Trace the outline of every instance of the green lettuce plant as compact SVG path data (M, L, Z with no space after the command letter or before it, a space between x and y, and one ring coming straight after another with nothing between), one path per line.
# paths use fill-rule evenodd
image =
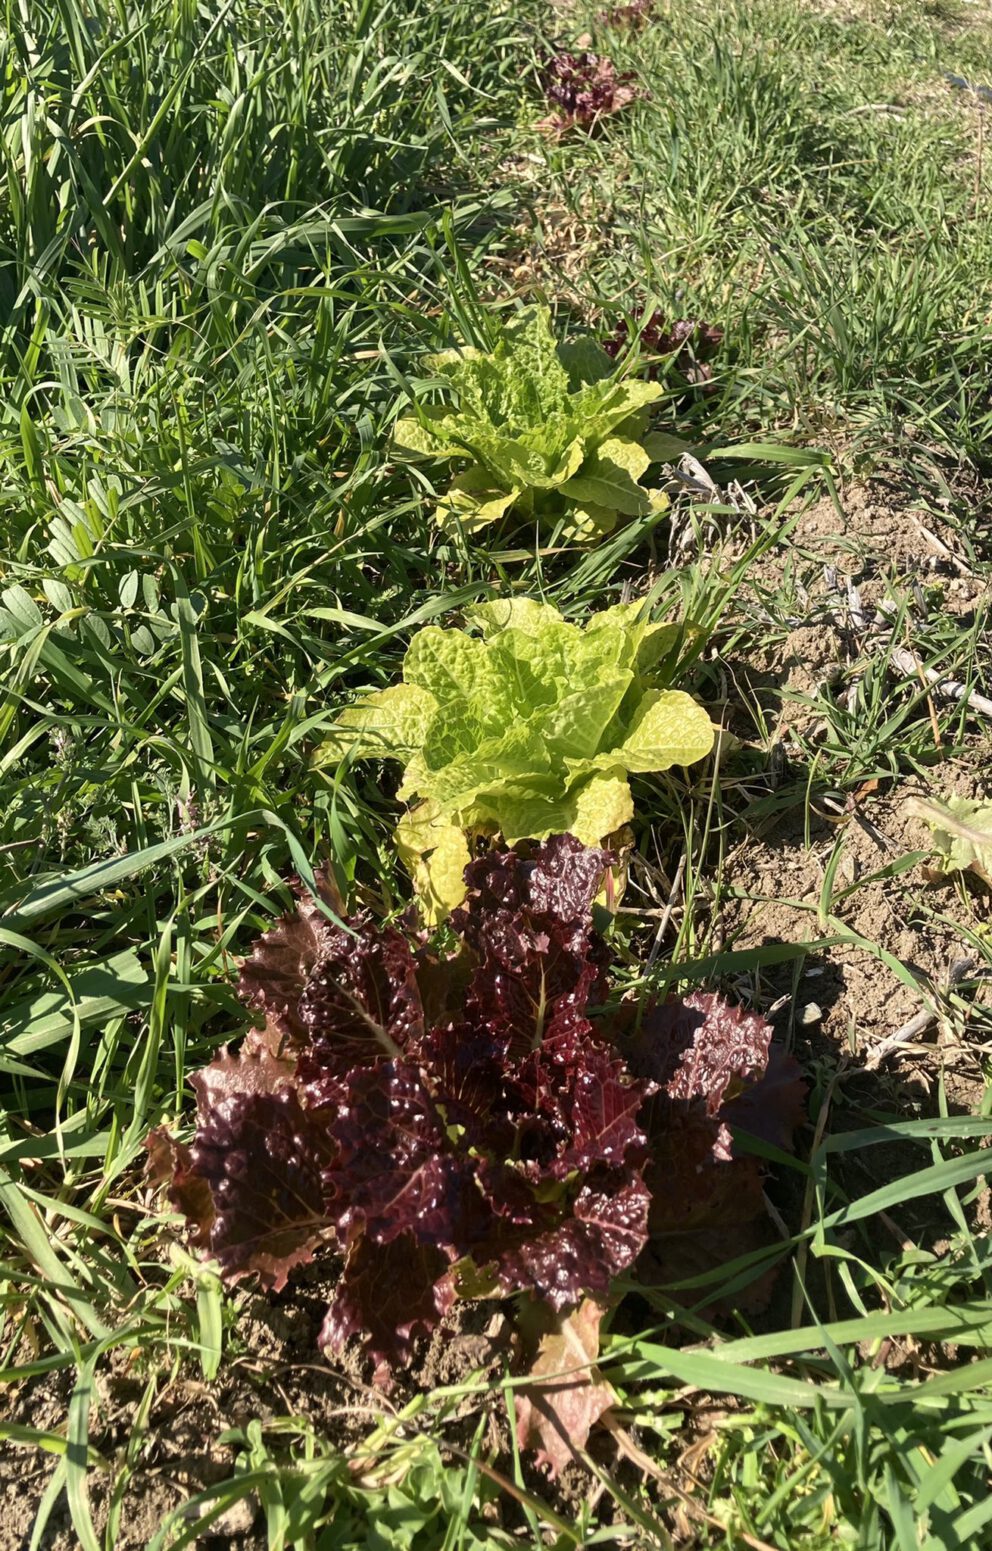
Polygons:
M398 796L411 805L395 832L399 854L413 877L428 921L439 921L465 897L463 876L475 839L501 835L507 844L568 832L592 846L621 830L634 817L628 774L658 772L699 761L713 748L714 728L706 712L687 693L664 686L663 661L678 640L679 625L647 621L641 602L617 605L591 617L584 627L566 622L555 608L529 598L489 601L467 611L468 630L430 626L416 633L405 656L402 683L372 694L346 710L318 757L322 763L345 756L397 758L406 766Z
M521 311L504 325L502 338L491 354L465 347L428 358L427 365L444 387L446 402L441 405L416 404L416 413L396 422L393 446L403 454L466 462L435 509L440 525L476 531L512 512L518 517L560 525L565 535L588 540L611 531L621 516L636 517L665 510L667 497L640 484L651 462L677 456L685 444L665 435L646 435L647 407L662 395L659 384L617 377L615 361L590 338L560 344L554 333L548 308L536 307Z

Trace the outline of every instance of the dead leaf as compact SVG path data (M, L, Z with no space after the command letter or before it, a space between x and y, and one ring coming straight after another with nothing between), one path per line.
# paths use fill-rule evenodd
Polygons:
M616 1399L610 1387L602 1381L594 1365L599 1352L599 1330L606 1306L589 1297L573 1312L555 1317L548 1309L542 1314L545 1326L529 1376L535 1381L517 1390L515 1400L518 1443L537 1451L537 1462L555 1476L585 1447L591 1429ZM530 1310L536 1315L537 1305Z

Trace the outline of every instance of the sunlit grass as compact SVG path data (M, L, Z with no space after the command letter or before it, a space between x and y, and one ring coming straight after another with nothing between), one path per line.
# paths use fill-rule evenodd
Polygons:
M342 880L397 907L409 893L389 845L397 808L377 766L319 773L310 756L345 699L394 680L410 631L490 590L528 587L576 619L657 578L659 608L687 613L702 629L686 681L715 707L728 695L724 662L787 633L796 595L785 577L740 607L802 500L883 459L909 481L988 455L988 175L976 162L977 107L951 95L944 69L980 76L990 36L978 17L913 1L846 7L669 0L646 31L602 40L652 95L595 140L550 145L534 136L533 64L543 35L572 25L534 5L290 3L57 5L9 2L1 31L0 376L0 1189L6 1221L0 1279L5 1383L72 1375L58 1426L0 1425L25 1460L54 1462L35 1537L63 1510L85 1551L129 1544L125 1486L156 1444L147 1419L180 1368L210 1386L242 1359L236 1298L181 1252L170 1261L163 1205L141 1183L147 1127L191 1118L187 1075L244 1026L230 983L235 958L288 900L286 877L330 859ZM346 1450L303 1416L276 1416L233 1429L234 1474L203 1494L208 1515L254 1493L270 1547L560 1545L972 1548L989 1533L992 1313L988 1235L980 1228L988 1109L964 1116L939 1085L930 1118L868 1106L824 1063L809 1063L811 1124L796 1159L774 1161L783 1234L760 1263L780 1262L779 1301L758 1334L743 1313L715 1328L706 1307L754 1279L755 1265L732 1265L616 1314L605 1356L623 1440L588 1460L603 1492L576 1524L528 1463L493 1450L488 1420L505 1417L512 1380L476 1378L381 1409ZM640 299L726 328L712 393L688 397L673 373L665 413L693 438L722 487L708 501L678 497L673 520L633 522L588 551L542 552L526 536L470 546L438 534L422 482L389 460L388 431L423 352L477 335L492 306L512 306L513 225L527 217L518 155L531 155L540 211L571 208L604 242L570 278L590 319L638 314ZM806 952L799 943L739 952L713 935L723 853L743 838L739 772L771 759L756 723L752 748L696 778L638 783L640 853L682 862L684 905L649 974L650 984L736 982ZM851 700L823 699L824 733L774 795L802 805L813 768L841 794L976 748L964 709L888 676L884 657L863 663ZM988 615L955 616L934 598L916 648L924 664L988 685ZM105 1443L101 1377L122 1352L141 1385L128 1438ZM658 917L636 871L623 931L654 931ZM955 502L977 573L988 542L965 501ZM156 1544L188 1545L202 1527L175 1513ZM843 931L828 887L808 937ZM885 1143L886 1179L871 1178L872 1146ZM736 477L760 505L724 498ZM908 1203L915 1237L890 1231Z

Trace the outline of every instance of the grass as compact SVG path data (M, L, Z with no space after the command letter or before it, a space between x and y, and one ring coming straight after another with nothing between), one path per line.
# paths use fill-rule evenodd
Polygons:
M989 194L980 107L945 83L945 70L983 81L992 30L980 10L907 0L846 5L668 0L647 29L601 40L651 95L597 138L552 144L534 135L533 63L543 34L584 24L522 0L487 10L457 1L267 5L8 3L2 28L3 182L0 201L0 1188L7 1222L0 1273L8 1441L29 1484L34 1529L6 1502L14 1545L98 1548L189 1545L213 1517L219 1545L454 1549L478 1544L954 1548L982 1545L992 1518L992 1273L984 1173L990 1123L987 901L949 887L919 907L961 928L975 964L954 992L931 986L943 1023L972 1053L966 1092L950 1058L923 1060L929 1087L861 1076L847 1051L788 1029L809 1073L811 1126L797 1158L777 1161L779 1292L756 1334L745 1311L716 1331L702 1311L751 1273L734 1262L615 1321L603 1367L617 1390L620 1445L585 1461L598 1483L586 1507L491 1445L488 1423L509 1392L482 1376L382 1401L347 1440L302 1405L203 1420L203 1450L226 1449L221 1478L178 1480L147 1533L133 1515L157 1465L161 1406L192 1374L214 1394L252 1367L243 1302L177 1249L140 1177L145 1131L161 1119L189 1124L188 1075L244 1023L230 988L233 960L286 900L285 875L331 858L342 878L398 904L407 890L389 852L394 805L368 768L319 776L308 758L344 698L393 678L409 629L491 588L527 584L579 619L665 564L661 603L683 598L712 625L693 688L732 716L743 746L694 786L640 783L643 858L631 908L665 905L652 857L685 881L652 977L726 983L763 1004L798 987L817 933L851 942L859 887L830 865L803 932L765 948L721 937L721 902L742 891L731 857L758 818L854 799L864 785L979 771L989 743L965 708L891 672L883 638L850 635L834 683L803 692L816 719L784 744L775 732L781 702L737 673L782 656L797 622L826 629L839 604L822 586L823 547L796 527L796 503L874 473L947 539L972 578L988 577L989 541L980 517L989 447ZM429 527L429 493L387 460L388 425L423 352L480 331L514 293L547 294L569 319L637 315L641 299L726 329L711 393L692 394L670 369L667 412L694 441L720 487L709 501L676 500L671 526L633 524L587 554L456 546ZM868 538L868 552L829 562L867 580L922 660L974 688L992 683L988 598L952 608L953 571L917 588ZM245 1500L262 1506L251 1532L224 1518ZM124 1373L131 1388L125 1424L106 1385ZM37 1389L59 1402L46 1413L22 1402Z
M984 80L989 32L965 6L953 28L942 9L916 4L834 6L766 0L721 8L681 1L659 6L656 21L645 32L600 35L619 65L635 70L647 98L633 114L618 155L612 138L544 152L556 198L588 231L602 236L595 265L577 267L576 285L585 302L613 315L650 289L669 315L705 318L726 328L735 370L726 370L704 425L793 429L801 438L837 437L855 454L876 455L880 447L919 438L958 457L987 458L989 411L984 366L988 346L989 248L983 111L946 85L944 71Z

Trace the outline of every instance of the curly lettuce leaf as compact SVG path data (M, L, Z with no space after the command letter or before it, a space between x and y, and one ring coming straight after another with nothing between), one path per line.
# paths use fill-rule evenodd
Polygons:
M529 857L514 851L492 851L470 863L465 875L466 901L451 917L451 925L477 959L466 999L466 1019L505 1043L508 1050L523 1057L564 1032L590 1028L584 1014L588 1002L600 999L605 989L601 945L592 930L592 904L613 859L609 853L583 846L572 836L564 833L535 848Z
M501 339L489 354L473 349L448 351L427 361L446 402L422 406L395 422L394 449L407 456L465 460L468 466L457 475L438 503L435 518L446 529L458 524L473 532L500 520L509 512L563 526L566 532L587 536L612 529L619 516L642 516L663 508L663 501L640 485L652 459L639 443L646 431L646 411L663 390L655 383L626 379L618 382L610 357L591 339L558 343L547 307L524 309L503 324Z
M190 1222L194 1246L219 1263L223 1276L232 1281L255 1272L265 1287L280 1291L293 1268L310 1260L317 1245L328 1236L331 1224L324 1197L323 1172L332 1153L326 1112L306 1110L296 1088L281 1082L271 1091L232 1092L201 1105L195 1141L187 1148L161 1131L151 1133L148 1144L154 1176L167 1180L170 1201Z
M319 1347L335 1355L341 1354L350 1338L358 1337L375 1364L374 1381L379 1388L388 1389L395 1369L405 1366L410 1360L417 1337L429 1334L455 1301L455 1287L444 1255L432 1246L420 1243L412 1232L405 1232L383 1245L359 1236L350 1246L342 1276L329 1305L319 1338Z
M415 806L396 830L401 858L413 876L428 921L437 922L464 897L462 875L473 839L500 833L509 844L569 831L592 846L624 827L634 816L627 774L661 771L697 762L711 751L715 731L706 712L682 691L664 687L665 663L674 657L682 626L650 620L641 602L618 604L576 626L540 600L516 597L482 603L468 611L468 620L481 634L430 625L415 635L404 658L404 683L370 697L341 715L342 736L357 739L349 751L358 756L391 753L405 764L398 795Z
M410 757L422 746L437 718L438 703L429 691L412 682L395 685L369 695L362 702L343 711L332 735L322 743L316 757L317 764L331 762L353 751L369 757L377 752L384 757Z
M771 1045L771 1028L760 1015L748 1013L712 993L695 992L643 1011L632 1035L617 1041L633 1073L657 1086L642 1115L650 1146L650 1161L644 1176L651 1194L649 1255L641 1269L645 1279L668 1284L758 1248L768 1240L760 1158L735 1146L734 1131L751 1134L782 1150L791 1149L793 1132L803 1120L805 1091L796 1061ZM767 1278L758 1293L767 1293Z

